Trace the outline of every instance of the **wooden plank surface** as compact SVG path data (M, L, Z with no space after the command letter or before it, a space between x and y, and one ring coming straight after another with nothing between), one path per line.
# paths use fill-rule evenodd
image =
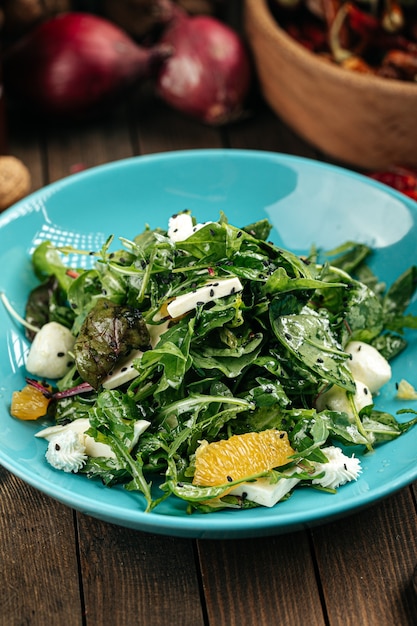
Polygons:
M199 580L194 552L194 543L190 540L147 534L105 523L84 515L78 515L78 536L82 577L82 588L87 624L105 626L140 624L199 626L204 624L203 609L200 601Z
M413 571L417 564L416 511L410 488L406 488L386 500L359 513L316 529L312 533L313 541L323 593L324 601L330 624L334 626L355 626L359 623L363 626L374 626L411 625L417 623L417 596L412 584Z
M295 624L307 624L311 626L324 626L325 621L320 600L319 585L316 580L308 532L301 531L282 536L263 538L216 541L198 541L198 550L202 571L202 579L208 614L210 624L218 626L269 626L273 623L282 626L291 626Z
M81 626L83 622L80 597L77 552L74 529L74 515L73 511L30 487L0 467L0 542L1 547L0 570L0 626L22 626L23 624L65 626Z

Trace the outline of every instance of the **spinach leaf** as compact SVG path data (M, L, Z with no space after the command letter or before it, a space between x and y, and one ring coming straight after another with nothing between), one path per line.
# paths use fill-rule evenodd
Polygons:
M55 275L51 275L40 285L34 288L30 293L26 304L25 315L26 321L33 326L40 328L45 324L52 321L58 322L64 326L71 328L74 318L74 313L67 305L67 298L65 293L63 292ZM25 331L28 339L33 340L35 332L26 327Z
M121 357L126 356L132 350L136 349L147 350L149 346L149 332L139 310L115 304L107 299L103 298L98 300L94 307L88 314L82 325L74 346L74 351L76 366L81 377L95 389L96 389Z
M334 339L328 319L313 312L305 312L298 315L276 315L274 305L272 301L270 309L271 326L276 336L281 343L302 366L309 369L325 381L331 382L353 393L356 390L352 375L346 364L349 356Z

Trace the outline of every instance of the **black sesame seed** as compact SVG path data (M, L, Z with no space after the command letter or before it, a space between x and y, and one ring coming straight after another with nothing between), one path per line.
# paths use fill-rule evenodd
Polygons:
M233 482L233 480L231 476L227 476L227 481L229 482Z
M60 358L65 356L65 353L63 352L58 352L57 354L57 358L58 357Z
M127 371L128 367L127 366L123 366L125 367L122 367L120 371L123 372Z
M281 434L280 432L280 437L281 439L285 437L285 433L283 431Z
M198 306L200 306L204 305L204 302L203 301L200 301L196 302L197 307Z
M322 363L324 362L323 358L319 357L317 359L317 363Z
M232 287L231 291L230 292L231 295L234 294L236 290L235 291L235 287Z
M363 390L365 395L367 395L369 393L367 387L363 387L365 388Z
M236 237L239 238L241 237L243 233L241 232L243 231L240 231L238 232Z
M57 442L55 445L55 450L58 451L62 448L60 446Z
M214 289L210 289L210 290L209 294L210 292L210 297L213 297L215 292L214 293Z

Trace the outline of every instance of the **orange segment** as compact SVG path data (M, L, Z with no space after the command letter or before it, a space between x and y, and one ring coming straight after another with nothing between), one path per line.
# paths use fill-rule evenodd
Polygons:
M287 432L270 429L258 433L254 432L238 435L234 435L227 440L223 440L211 443L203 442L196 451L195 473L193 479L193 484L204 486L216 486L247 477L284 465L290 461L290 456L295 453L289 442Z
M20 391L15 391L12 396L11 411L12 416L22 420L35 420L46 415L48 406L50 402L50 398L46 398L41 391L30 385L28 385Z

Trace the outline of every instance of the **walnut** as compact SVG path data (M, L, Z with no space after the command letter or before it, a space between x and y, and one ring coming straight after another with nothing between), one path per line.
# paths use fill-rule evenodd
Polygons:
M0 211L4 210L28 194L31 188L31 177L28 168L17 158L13 156L0 156Z

